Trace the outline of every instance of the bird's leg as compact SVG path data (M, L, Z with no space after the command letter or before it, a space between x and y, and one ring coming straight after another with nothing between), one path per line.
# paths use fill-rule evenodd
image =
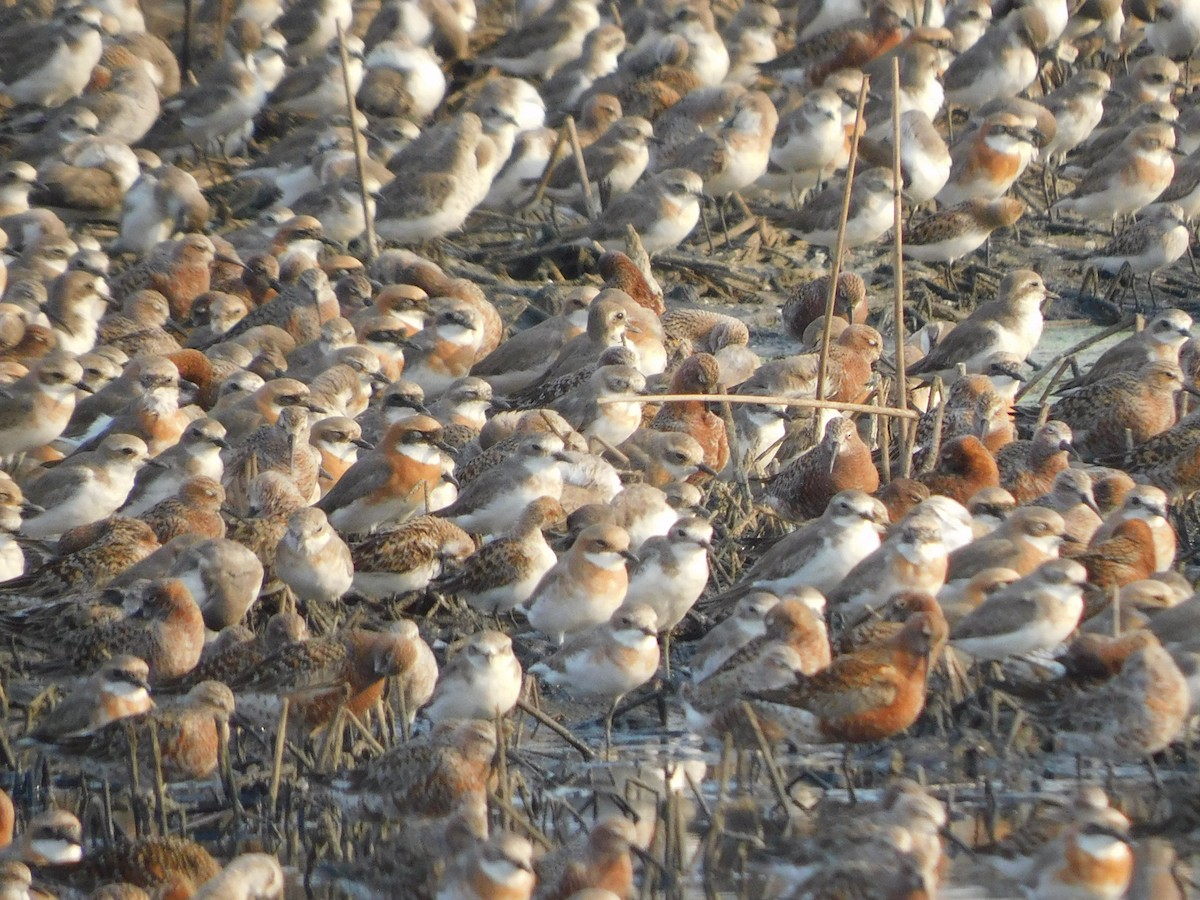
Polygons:
M1152 756L1147 756L1145 761L1151 780L1155 787L1157 793L1161 796L1165 794L1165 788L1162 782L1155 762Z
M956 293L959 289L957 281L953 273L953 262L947 261L943 272L947 289Z
M726 247L731 247L731 239L728 229L725 209L727 198L723 197L714 197L713 202L718 212Z
M612 702L605 720L605 745L606 757L611 757L612 747L612 732L613 718L617 709L618 704L621 698L619 695Z
M1093 297L1098 289L1098 270L1093 266L1088 266L1084 271L1083 277L1079 293L1082 297L1088 295L1089 289Z
M854 773L851 756L851 745L847 743L843 747L843 753L841 763L841 767L849 800L852 806L857 804L857 798L854 783Z
M1105 297L1106 302L1112 303L1118 306L1118 311L1120 307L1118 299L1118 290L1120 286L1120 278L1118 273L1108 291Z
M708 221L702 210L700 218L703 225L705 234L709 249L710 254L716 254Z

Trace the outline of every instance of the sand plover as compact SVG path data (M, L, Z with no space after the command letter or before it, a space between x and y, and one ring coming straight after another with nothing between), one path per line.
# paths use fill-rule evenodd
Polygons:
M525 603L527 617L533 627L561 645L565 636L583 632L609 620L624 600L629 581L626 562L637 560L630 551L628 533L614 525L595 525L587 528L578 535L571 547L542 578Z
M1089 218L1111 218L1136 213L1155 200L1169 185L1175 173L1175 165L1172 155L1176 142L1174 129L1163 125L1146 125L1131 131L1118 148L1090 169L1071 195L1055 203L1053 209L1077 214Z
M452 653L441 670L433 697L423 713L435 722L459 719L493 719L498 715L503 716L515 706L522 684L522 668L513 653L511 639L499 631L484 631L465 638L451 649Z
M1087 572L1078 562L1064 559L1048 561L1026 577L993 593L978 607L956 623L951 632L950 643L979 660L993 660L1055 648L1075 630L1083 613L1082 591L1087 582Z
M1041 337L1043 322L1041 307L1044 300L1051 295L1039 275L1031 270L1015 270L1004 277L996 299L980 305L926 356L908 369L909 374L918 374L952 368L961 362L971 371L979 368L985 359L998 352L1014 353L1020 359L1027 358Z

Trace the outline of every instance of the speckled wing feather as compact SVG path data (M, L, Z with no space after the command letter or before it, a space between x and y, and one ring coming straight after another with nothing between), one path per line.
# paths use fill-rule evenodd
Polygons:
M795 686L751 694L757 699L785 704L806 710L823 721L836 721L889 705L895 700L898 692L897 684L904 677L893 665L882 661L873 654L857 654L840 657L833 666L812 676L800 679ZM886 653L891 654L891 648L887 648Z
M238 689L265 689L283 691L327 685L335 681L349 660L349 652L344 642L330 638L318 638L285 647L268 657L263 663L232 686Z
M960 204L953 207L933 213L905 228L904 233L904 244L921 245L935 244L960 235L974 224L974 219L965 208L965 204Z

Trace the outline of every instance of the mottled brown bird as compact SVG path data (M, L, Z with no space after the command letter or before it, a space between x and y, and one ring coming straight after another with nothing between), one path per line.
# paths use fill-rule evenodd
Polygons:
M932 494L947 496L965 505L973 495L986 488L999 486L999 470L991 454L978 438L970 435L952 440L943 446L939 454L938 465L933 471L919 475L917 480L926 485Z
M1184 386L1182 371L1176 363L1152 362L1135 372L1120 372L1089 385L1058 401L1050 410L1050 417L1065 422L1073 431L1075 448L1085 459L1122 460L1129 449L1138 448L1151 438L1169 429L1176 420L1176 397Z
M427 734L396 745L385 753L346 775L347 789L339 791L339 801L393 818L399 816L416 821L449 815L470 795L484 795L493 777L497 738L493 723L482 720L454 720L437 725Z
M192 233L173 245L162 246L151 252L144 260L123 273L113 281L112 288L115 297L123 298L139 290L146 288L157 291L167 298L171 314L177 321L187 321L193 300L210 289L210 268L216 253L213 243L207 236Z
M1154 538L1149 525L1140 519L1130 519L1121 523L1111 536L1094 543L1088 550L1074 557L1087 568L1089 584L1108 593L1114 588L1147 578L1157 570L1155 556Z
M903 22L899 14L887 2L878 2L871 7L868 19L856 20L828 30L802 41L787 52L760 66L763 71L772 72L800 70L809 86L820 86L829 75L846 68L859 68L899 44L904 35Z
M86 526L76 542L71 536L77 529L68 530L59 541L59 555L26 576L6 582L3 587L5 593L27 596L43 596L76 587L103 587L129 568L158 549L159 543L150 526L140 520L117 516Z
M165 544L179 535L193 535L210 538L225 538L226 524L219 512L225 500L225 489L215 480L203 475L187 478L180 486L175 496L162 500L139 517L152 528L160 544Z
M540 900L564 900L586 890L608 891L619 897L631 896L633 889L633 866L631 846L636 840L636 831L632 822L623 817L613 817L599 821L582 841L574 841L541 858L534 866L539 882L534 896Z
M834 658L832 665L813 676L799 679L793 686L752 695L765 706L759 722L769 740L787 739L797 743L858 742L881 740L909 728L924 709L928 668L935 648L947 640L946 622L918 613L910 617L902 630L886 643Z
M670 401L662 404L651 426L660 431L679 431L690 435L699 442L704 452L704 463L718 473L724 469L729 459L729 446L724 419L710 411L705 400ZM715 357L705 353L698 353L683 362L672 378L670 393L681 394L711 394L720 392L720 367Z
M639 305L661 316L666 311L661 292L653 287L639 268L626 254L620 251L608 251L601 256L597 262L597 271L604 280L604 288L614 288L624 291Z
M1042 716L1048 731L1065 751L1108 760L1139 760L1163 750L1181 733L1189 713L1189 693L1186 680L1168 652L1155 642L1131 654L1118 674L1098 687L1058 701Z
M810 325L825 314L829 288L829 275L797 285L786 298L781 306L780 313L784 328L793 339L803 342L805 332ZM866 286L861 276L852 272L842 272L839 277L834 303L834 315L840 316L851 324L865 324L867 316Z
M148 662L150 684L182 676L196 666L203 648L205 634L203 616L196 602L183 583L176 579L165 579L154 584L142 597L141 617L130 616L76 632L57 636L57 651L69 646L71 664L77 668L92 669L110 657L124 654L134 655ZM47 660L47 666L57 669L61 666L62 659Z
M872 459L871 451L862 440L853 421L839 416L828 421L821 442L810 451L787 465L768 485L765 502L785 518L797 521L819 517L834 494L844 490L859 490L871 494L879 488L879 476Z
M1187 416L1171 428L1142 442L1136 442L1128 458L1127 467L1129 475L1140 476L1167 492L1174 499L1188 498L1200 488L1200 410Z
M1015 441L998 450L995 458L999 471L1000 485L1011 493L1018 504L1025 504L1050 491L1058 474L1069 466L1069 453L1073 450L1071 430L1064 422L1050 421L1036 431L1031 441Z
M277 722L279 698L288 697L292 702L292 721L311 731L328 722L341 704L360 718L380 699L387 678L406 674L418 664L421 640L415 623L401 619L390 631L380 632L354 628L337 637L319 638L287 645L267 659L245 679L234 684L240 690L239 711L255 721Z

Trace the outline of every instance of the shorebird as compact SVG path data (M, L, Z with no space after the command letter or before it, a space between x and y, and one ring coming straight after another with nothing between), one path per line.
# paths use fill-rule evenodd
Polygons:
M460 566L437 582L437 590L460 596L469 606L482 612L496 614L515 608L527 601L544 576L555 564L558 558L541 533L543 529L561 522L565 517L562 507L553 498L544 497L533 501L523 510L509 530L484 545L463 561Z
M1154 316L1143 328L1107 349L1081 377L1061 383L1062 390L1068 390L1099 381L1106 377L1123 372L1137 371L1150 362L1178 363L1182 347L1191 337L1192 319L1186 312L1176 309L1168 309Z
M879 609L900 591L913 591L934 594L943 586L946 577L948 550L943 540L940 523L932 515L915 515L902 522L876 551L860 561L828 595L829 607L852 615L867 609Z
M16 44L5 47L5 65L0 71L0 89L17 102L51 107L60 105L83 92L101 55L104 27L101 11L93 7L80 7L64 11L61 17L6 37L19 39Z
M228 736L228 726L235 709L235 697L229 688L217 682L207 681L196 685L184 697L165 703L127 722L113 723L89 736L82 768L98 774L128 771L122 767L136 747L139 765L154 769L154 757L150 750L149 730L152 722L157 731L164 781L174 782L208 778L217 770L219 749Z
M962 54L975 44L988 28L992 19L991 5L981 0L963 0L946 7L945 27L952 33L951 50L957 54Z
M891 641L836 658L827 669L780 689L755 692L750 695L757 703L759 724L769 742L786 738L803 743L866 742L891 736L909 727L924 709L927 673L935 647L945 642L946 625L918 613L909 619L902 630ZM882 692L867 689L867 685L886 686Z
M611 199L627 192L637 183L650 161L648 143L653 136L653 127L649 121L640 117L627 117L615 121L597 140L586 147L583 152L584 166L588 176L593 196L600 196L603 189ZM555 199L578 207L584 198L576 163L573 158L566 158L553 168L545 193Z
M760 91L751 91L736 99L727 121L715 132L700 135L671 154L668 164L682 166L699 174L703 180L705 193L715 198L722 198L747 188L766 172L773 139L779 120L778 114L768 95Z
M359 717L380 700L386 680L400 677L410 719L433 691L433 678L423 685L422 696L412 697L408 682L427 679L426 667L433 657L412 620L400 620L385 631L351 629L339 635L288 644L276 652L236 685L239 695L239 714L260 726L277 722L280 696L290 697L294 714L288 727L305 734L327 724L342 703Z
M131 491L136 473L146 461L148 454L147 446L140 438L116 433L105 438L96 451L76 455L48 472L29 486L26 492L26 500L44 511L24 520L21 531L29 537L47 538L60 535L69 528L96 522L116 511L125 501Z
M0 400L0 455L7 456L40 448L60 436L67 426L75 409L78 386L83 378L83 369L71 355L56 351L47 355L33 365L27 375L7 386Z
M629 550L628 533L614 525L593 525L583 530L576 538L570 549L546 572L525 602L524 607L530 625L561 645L565 636L585 631L607 621L622 604L630 581L625 562L637 560Z
M493 775L497 743L496 729L490 721L469 719L440 723L429 733L395 745L389 751L346 773L344 784L337 785L340 803L351 808L359 807L376 814L405 817L415 824L433 818L442 818L454 813L464 800L473 795L486 796L487 786Z
M494 66L509 74L547 79L565 64L582 55L585 37L601 24L597 6L589 0L567 0L553 5L546 13L505 33L478 60L480 64Z
M774 135L767 172L758 182L765 187L777 190L789 189L797 191L815 186L827 173L827 168L844 155L846 135L843 119L844 100L831 88L819 88L806 94L801 104L789 112L782 113Z
M1058 704L1044 716L1045 724L1057 743L1067 751L1108 760L1141 760L1166 748L1181 732L1189 710L1189 694L1186 680L1169 653L1155 642L1132 653L1118 675L1093 690L1072 697L1070 703Z
M380 532L354 544L352 548L353 576L352 584L353 592L376 601L426 588L433 581L449 572L456 572L475 549L473 541L467 533L451 522L435 516L423 515L409 520L395 528Z
M40 743L53 743L94 733L111 722L145 713L155 706L150 697L149 668L144 660L128 655L120 655L108 661L85 682L54 707L53 715L43 716L29 733L28 738Z
M892 172L881 168L873 168L855 176L851 192L851 205L845 233L845 247L852 248L872 243L886 232L893 224L892 198L893 194ZM845 184L833 183L812 197L799 210L761 210L775 223L811 243L831 249L836 243Z
M1092 481L1089 475L1081 469L1066 468L1058 473L1050 490L1045 494L1030 501L1031 505L1041 506L1052 509L1063 517L1066 526L1065 535L1070 539L1084 545L1090 541L1103 521L1094 496Z
M766 632L765 615L780 602L778 597L767 591L752 591L739 599L728 616L716 624L695 644L693 656L690 661L693 680L699 682L722 667L724 663L736 653Z
M638 846L638 829L623 813L602 818L586 833L540 858L535 864L539 888L536 896L549 898L568 897L580 893L587 897L594 893L602 897L610 895L627 896L633 891L633 849Z
M942 204L958 204L973 199L997 200L1008 191L1025 170L1036 153L1037 135L1021 117L1003 110L984 118L977 130L962 136L951 149L952 164L948 181L936 196Z
M209 205L192 175L174 166L165 165L143 173L125 194L121 213L120 234L111 249L147 253L160 242L170 239L177 232L197 232L207 224L210 213Z
M1049 560L1029 575L992 593L977 607L957 622L951 632L950 643L978 660L993 660L1056 648L1075 630L1083 613L1083 589L1087 583L1087 570L1074 560Z
M657 638L658 622L654 611L642 604L618 608L610 619L579 633L550 656L530 667L529 673L549 684L561 687L574 697L581 699L609 699L611 704L606 721L606 732L610 746L612 716L621 698L653 677L658 668L660 656Z
M494 173L500 166L496 145L484 131L483 121L474 112L463 112L446 130L424 140L418 139L400 154L413 161L413 165L406 167L380 192L376 230L382 238L401 244L409 244L443 236L461 227L474 206L484 198Z
M1105 541L1124 522L1135 519L1144 522L1149 528L1153 539L1155 572L1169 572L1174 564L1177 547L1176 533L1168 518L1168 498L1163 490L1152 485L1134 485L1125 495L1118 509L1109 514L1093 536L1093 542Z
M814 86L820 86L829 75L843 68L859 68L897 45L903 36L904 20L892 5L886 2L878 2L871 5L868 19L851 22L802 40L792 48L760 66L761 71L772 73L786 73L789 78Z
M1015 441L1001 448L996 454L996 460L1000 475L1000 485L1011 493L1016 502L1023 505L1048 492L1054 484L1055 479L1069 464L1068 454L1073 450L1071 430L1065 423L1051 420L1035 432L1031 441Z
M1111 78L1105 73L1095 69L1081 69L1057 89L1046 96L1042 104L1054 115L1056 123L1055 135L1039 151L1039 158L1043 161L1058 161L1088 139L1100 122L1103 114L1103 101L1111 86Z
M363 456L316 505L329 516L331 524L342 533L369 532L386 523L402 522L420 510L431 511L447 504L448 500L440 500L446 471L441 425L428 416L418 415L392 425L376 448Z
M200 900L215 900L228 896L250 896L273 900L283 896L285 885L284 871L276 857L266 853L243 853L231 860L219 874L203 883L194 896Z
M1156 199L1170 184L1175 172L1175 165L1172 155L1176 141L1174 129L1165 125L1144 125L1129 133L1118 148L1089 169L1072 194L1054 204L1051 209L1074 213L1089 219L1115 219L1119 216L1137 213Z
M1039 9L1025 6L988 29L980 39L955 59L947 69L943 79L947 101L954 106L975 109L994 99L1013 97L1025 90L1037 77L1039 53L1049 44L1049 30L1045 17Z
M676 168L657 173L643 185L643 189L620 196L606 208L596 220L586 227L582 236L599 243L609 250L624 248L627 227L633 227L639 236L646 251L651 254L676 247L692 232L700 217L700 198L704 189L703 178L688 169Z
M905 228L903 250L905 256L927 263L944 263L948 266L984 244L995 229L1012 226L1025 212L1025 205L1018 200L1002 197L991 201L980 199L968 200L951 207L934 212Z
M528 840L510 832L498 832L486 840L458 852L439 880L437 897L441 900L481 900L485 897L501 896L515 900L528 900L532 895L535 883L533 848Z
M332 528L324 512L310 507L291 513L287 530L277 546L275 560L275 574L291 589L297 599L307 604L333 605L351 588L354 572L350 549Z
M916 480L926 485L931 494L945 496L964 504L979 491L999 486L999 470L992 455L980 440L972 435L955 438L943 444L939 451L937 466L932 471L920 474Z
M893 58L898 61L900 70L898 103L901 115L902 153L903 157L905 139L914 137L910 129L906 135L906 122L922 122L921 131L937 117L944 103L944 90L939 76L944 67L943 59L952 35L944 29L923 27L911 30L903 41L892 51L879 57L869 65L867 72L880 87L878 94L874 90L864 113L869 126L868 135L873 138L890 137L890 124L885 128L882 123L885 119L889 122L893 99L891 87L891 67ZM940 145L945 153L939 137L933 146ZM920 114L914 118L910 113Z
M719 473L729 462L729 447L724 420L711 412L704 401L695 399L669 401L662 404L652 423L653 428L663 431L681 431L694 437L704 450L704 463ZM720 365L712 354L696 353L683 362L672 376L670 388L672 393L695 396L720 392Z
M1174 262L1187 252L1190 236L1182 208L1175 203L1155 203L1143 210L1141 219L1114 237L1095 255L1090 258L1090 263L1105 274L1119 274L1125 267L1135 274L1148 274L1148 285L1153 289L1153 272Z
M856 426L848 419L838 416L828 421L820 444L781 470L768 486L766 502L781 515L794 520L810 519L821 515L832 498L841 491L854 489L872 493L879 488L879 477L869 450L859 435Z
M595 439L601 447L618 446L634 433L642 422L642 403L637 400L617 402L605 402L608 398L645 394L646 378L633 366L617 365L599 367L592 374L586 383L555 401L552 406L585 438Z
M660 631L667 633L683 620L707 585L709 575L708 554L712 549L712 526L706 520L687 516L674 523L665 536L653 537L644 542L638 552L638 561L631 569L624 604L644 604L656 612Z
M1041 305L1051 294L1038 274L1030 270L1016 270L1005 276L1000 285L996 299L979 305L966 320L960 323L926 356L908 369L909 374L919 374L952 368L959 363L966 364L968 371L979 371L985 360L999 352L1012 353L1020 359L1027 358L1041 337L1043 322Z
M522 685L522 668L513 653L511 639L503 633L489 630L465 638L450 649L452 653L440 672L433 697L423 713L434 722L462 719L490 719L507 714L516 704Z
M989 534L952 552L950 556L947 582L967 580L983 569L1002 567L1012 569L1022 576L1028 575L1045 562L1057 557L1066 525L1061 516L1052 510L1038 507L1023 507L1013 512L1009 519Z
M1069 424L1074 435L1074 444L1080 454L1088 458L1122 458L1130 448L1128 434L1132 434L1132 446L1137 446L1170 428L1176 421L1176 396L1184 387L1182 373L1178 365L1171 362L1148 362L1135 372L1122 371L1080 388L1060 400L1050 409L1050 416Z
M779 596L785 596L800 587L811 587L824 594L834 589L856 565L880 546L880 531L887 521L887 513L882 503L859 490L848 490L837 493L830 501L819 519L781 538L756 561L737 583L724 592L703 602L706 607L714 604L725 605L752 592L768 591Z
M920 109L910 109L902 114L900 126L900 164L905 196L914 204L926 203L934 198L945 186L950 177L953 163L951 152L932 122L931 115ZM881 136L878 140L864 139L860 142L860 157L873 165L891 168L893 152L890 127L886 136Z

